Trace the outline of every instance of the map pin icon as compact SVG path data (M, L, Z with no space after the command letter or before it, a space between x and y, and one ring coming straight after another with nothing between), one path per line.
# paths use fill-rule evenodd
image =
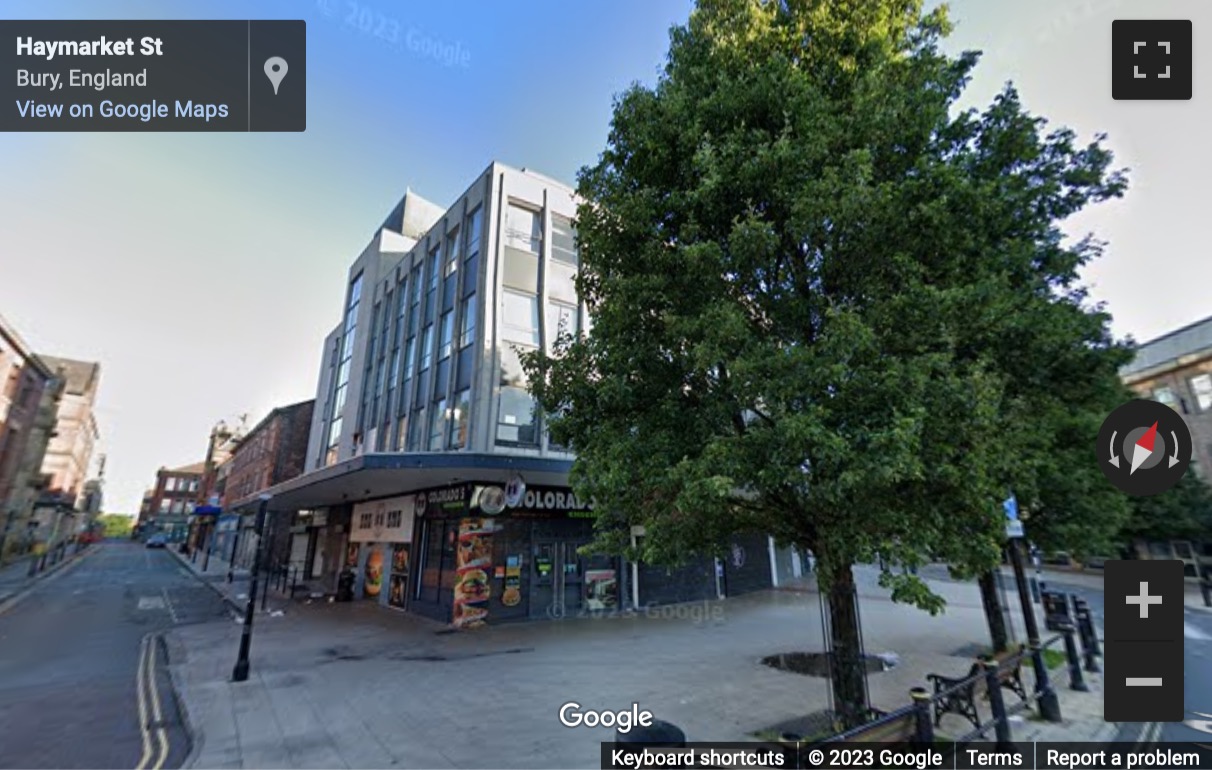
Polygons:
M276 96L278 93L279 85L287 73L288 69L287 61L280 57L275 56L267 59L264 65L264 71L272 84Z

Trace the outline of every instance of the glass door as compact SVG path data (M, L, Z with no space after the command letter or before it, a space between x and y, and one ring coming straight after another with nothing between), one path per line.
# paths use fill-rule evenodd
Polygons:
M549 541L534 541L532 552L530 603L530 617L558 619L579 613L584 603L585 578L584 559L576 552L583 542Z

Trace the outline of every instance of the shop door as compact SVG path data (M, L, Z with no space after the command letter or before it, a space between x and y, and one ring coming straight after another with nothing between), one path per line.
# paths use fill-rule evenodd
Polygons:
M532 618L548 618L557 619L576 615L581 611L584 595L584 559L576 551L586 543L579 541L535 541L533 548L530 601L530 614Z

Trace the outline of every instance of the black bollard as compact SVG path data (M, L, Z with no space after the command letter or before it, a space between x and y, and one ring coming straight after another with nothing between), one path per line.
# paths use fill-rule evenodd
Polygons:
M1063 722L1058 697L1047 674L1047 668L1043 660L1042 649L1040 642L1032 640L1029 644L1036 679L1035 690L1040 717L1049 722L1058 723Z
M1084 681L1081 662L1078 653L1075 638L1075 629L1072 623L1063 623L1061 630L1063 634L1070 679L1070 690L1082 692L1088 692L1089 688Z
M910 694L915 711L915 734L912 742L919 748L930 747L934 742L934 725L931 711L932 699L930 692L923 687L915 687L910 690Z
M1003 751L1013 750L1012 736L1006 711L1001 685L998 679L1000 664L994 660L982 660L981 664L983 668L993 718L995 722L995 732L998 750Z
M1212 580L1206 579L1201 581L1201 591L1204 603L1206 607L1212 607Z

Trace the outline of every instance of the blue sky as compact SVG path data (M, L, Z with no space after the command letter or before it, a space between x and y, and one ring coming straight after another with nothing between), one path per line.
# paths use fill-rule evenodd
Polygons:
M100 420L108 463L107 509L132 512L158 466L200 461L211 424L247 412L254 423L274 406L314 397L322 338L339 320L344 272L407 186L437 203L448 204L493 159L572 182L578 168L593 161L605 143L612 97L633 81L654 82L665 55L669 26L687 19L691 0L556 1L246 0L242 2L38 2L5 2L8 18L304 18L308 24L308 130L302 134L0 134L0 311L42 352L102 361ZM1107 258L1088 275L1117 318L1116 331L1145 339L1212 313L1205 289L1212 273L1199 256L1203 212L1197 206L1211 152L1199 133L1209 124L1207 63L1196 53L1196 98L1186 103L1115 103L1109 98L1109 20L1137 16L1194 18L1198 53L1204 27L1212 28L1212 5L1193 0L1027 0L1015 3L964 0L951 4L958 29L949 46L988 51L966 101L983 105L1008 78L1019 84L1028 107L1088 136L1103 130L1137 182L1128 199L1082 217L1072 225L1112 240ZM465 63L445 63L409 47L409 39L467 52ZM396 47L374 33L399 29Z

